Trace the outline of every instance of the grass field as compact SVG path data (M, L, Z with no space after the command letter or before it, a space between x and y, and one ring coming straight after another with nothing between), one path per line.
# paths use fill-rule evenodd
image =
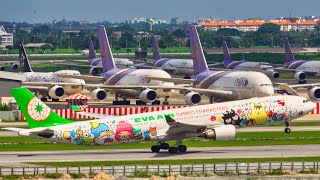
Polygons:
M288 134L281 132L247 133L237 133L237 139L233 141L217 141L207 140L200 138L195 138L188 140L186 140L182 143L189 147L213 147L236 146L253 146L276 145L287 145L320 144L320 132L316 131L315 132L309 131L311 132L296 132ZM31 144L34 143L43 143L49 141L34 138L26 137L0 137L0 151L39 151L62 150L79 150L102 149L118 149L141 148L145 148L149 149L155 143L151 142L136 143L116 145L112 146L83 146L67 144ZM170 141L169 144L174 145L175 141ZM13 143L11 144L3 144L5 143ZM20 144L12 144L14 143L22 143Z
M114 166L121 165L147 165L145 164L154 165L169 164L173 165L178 164L201 164L224 163L244 163L251 162L249 163L260 162L282 162L305 161L319 161L320 157L283 157L279 158L243 158L221 159L197 159L175 160L150 160L128 161L90 161L68 162L28 162L28 164L32 164L50 166L59 167L63 167L70 166L68 167L90 166L111 166L116 165Z

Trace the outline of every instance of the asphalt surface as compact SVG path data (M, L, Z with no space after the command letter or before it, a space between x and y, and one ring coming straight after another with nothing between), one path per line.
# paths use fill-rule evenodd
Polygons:
M265 157L263 158L280 157L298 157L305 156L303 157L320 156L320 145L316 144L317 145L287 145L265 146L250 146L228 147L189 147L186 153L181 153L171 154L166 151L162 151L158 153L153 153L148 149L104 150L58 151L42 151L20 152L0 152L0 164L5 166L6 165L15 163L32 162L53 162L76 161L104 161L139 160L163 160L186 159L197 159L220 158L258 158Z

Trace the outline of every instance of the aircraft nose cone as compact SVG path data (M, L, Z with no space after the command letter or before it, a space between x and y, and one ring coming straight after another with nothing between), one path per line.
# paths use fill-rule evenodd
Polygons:
M262 88L260 92L261 92L262 97L267 96L272 96L274 94L274 90L272 86L270 87L266 87Z
M316 103L310 101L309 103L308 101L309 106L308 104L308 111L307 109L308 113L313 111L316 107Z

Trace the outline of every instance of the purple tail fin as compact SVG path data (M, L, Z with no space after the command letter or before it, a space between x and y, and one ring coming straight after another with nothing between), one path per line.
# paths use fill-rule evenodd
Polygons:
M161 59L161 58L158 47L158 41L157 36L153 36L152 39L152 43L153 59L153 63L156 63L157 61L157 60Z
M230 54L226 41L223 41L223 49L224 59L224 63L223 61L224 66L227 66L228 65L232 62Z
M88 41L89 55L89 63L92 63L90 62L91 60L96 58L96 52L95 52L93 43L91 38L89 38Z
M285 55L285 63L288 63L292 61L295 61L295 59L293 55L291 47L289 42L288 37L284 37L284 41Z
M197 31L196 26L189 26L189 34L191 50L191 53L193 61L194 75L196 75L207 70L208 70L208 68L205 57L203 51L200 41Z
M98 30L99 44L100 50L100 54L102 61L102 66L103 72L109 71L110 70L116 68L115 64L111 50L107 35L105 28L103 25L100 25Z

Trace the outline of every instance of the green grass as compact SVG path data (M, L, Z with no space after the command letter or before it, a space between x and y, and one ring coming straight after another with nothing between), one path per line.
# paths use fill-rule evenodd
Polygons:
M294 122L294 121L290 123L290 126L320 126L320 121L312 121L300 122L302 121L298 122ZM271 124L267 126L283 127L284 127L284 123L275 123L277 124Z
M29 162L28 164L44 165L49 166L59 167L63 167L70 166L68 167L89 166L111 166L116 165L114 166L121 165L147 165L145 164L154 165L169 164L173 165L180 164L200 164L223 163L236 163L236 162L240 163L244 163L267 162L281 162L304 161L320 161L320 157L316 156L317 157L292 157L270 158L240 158L222 159L216 158L218 159L202 159L168 160L150 160L128 161L90 161L68 162Z

